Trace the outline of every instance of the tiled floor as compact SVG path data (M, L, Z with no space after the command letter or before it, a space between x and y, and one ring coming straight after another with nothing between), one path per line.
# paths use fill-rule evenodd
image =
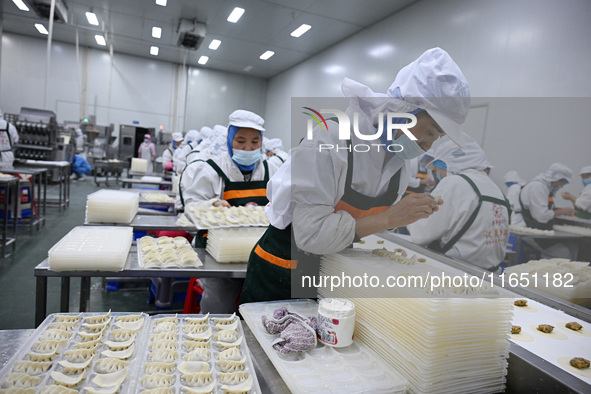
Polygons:
M49 249L74 227L84 224L86 196L95 191L106 187L103 182L98 188L89 176L85 181L72 182L69 208L61 212L56 208L48 208L46 225L29 236L29 228L19 228L16 243L16 252L11 256L0 260L0 329L17 329L34 328L35 286L34 267L47 258ZM111 309L115 311L154 311L156 306L147 303L149 294L149 281L130 283L121 282L119 291L105 291L102 278L93 278L91 289L91 311L105 311ZM60 278L48 278L47 314L59 312ZM79 278L71 278L70 307L71 311L78 311L80 289ZM57 190L57 186L51 184L48 188L48 195ZM121 186L110 183L110 189L120 189ZM173 309L182 308L182 304L174 304Z

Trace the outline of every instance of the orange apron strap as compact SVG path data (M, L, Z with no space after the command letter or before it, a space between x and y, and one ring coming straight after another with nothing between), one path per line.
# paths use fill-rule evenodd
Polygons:
M345 211L347 212L356 219L364 217L371 216L385 211L390 207L386 206L378 207L374 207L368 210L363 210L356 208L340 199L335 208L335 212L340 211Z
M254 252L261 258L266 261L277 266L288 269L295 269L297 266L297 260L288 260L277 257L266 251L262 249L260 245L257 245Z
M266 197L266 189L260 188L262 189L258 189L232 190L224 191L223 195L223 199L225 200L241 198L258 197Z

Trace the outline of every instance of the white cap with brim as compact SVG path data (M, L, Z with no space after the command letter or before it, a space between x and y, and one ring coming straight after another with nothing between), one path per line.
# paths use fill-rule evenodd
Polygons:
M434 160L427 164L426 168L430 170L434 168L434 163L438 160L443 161L446 165L448 174L457 174L465 170L472 169L482 171L489 167L490 163L488 161L486 154L475 140L466 135L462 136L465 141L465 147L458 147L454 141L448 141L438 146L434 152Z
M579 174L581 175L586 174L590 174L591 172L591 166L586 166L582 167Z
M264 119L258 115L252 112L244 110L235 110L229 117L229 125L241 128L251 128L260 131L266 131L263 127Z
M176 132L172 134L172 137L173 141L177 142L179 141L183 141L183 137L182 133L178 132Z

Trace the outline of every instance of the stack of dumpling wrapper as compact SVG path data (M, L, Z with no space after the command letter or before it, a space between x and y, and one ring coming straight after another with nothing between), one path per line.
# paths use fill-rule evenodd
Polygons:
M129 227L87 226L80 226L74 228L48 251L49 268L54 271L70 271L77 270L90 271L94 270L105 271L120 271L124 268L133 240L133 229Z
M128 224L133 220L138 211L139 203L139 194L134 192L129 192L103 189L88 195L86 209L86 221L90 223L119 223Z
M536 290L540 290L568 301L588 307L591 307L591 268L588 262L571 261L567 259L554 258L550 259L533 260L526 263L506 268L505 275L508 278L512 273L518 277L521 273L526 273L529 280L530 287L535 287ZM553 285L554 281L554 274L558 274L562 281L557 281L555 286ZM534 274L537 274L537 284L534 280ZM543 275L547 275L548 279Z
M142 173L146 173L147 171L148 161L145 159L136 158L132 158L130 170L132 172Z
M351 299L356 305L355 341L360 341L371 348L396 370L409 380L410 392L431 393L488 393L503 391L505 387L509 343L507 339L513 314L511 298L499 298L496 289L486 285L483 289L470 288L456 289L443 287L430 293L429 288L386 288L378 287L339 287L330 292L330 288L319 288L319 296L324 297L339 297ZM430 262L424 263L402 264L366 251L346 250L338 254L324 256L321 263L320 275L351 276L375 275L380 278L380 284L385 284L387 276L416 275L441 275L443 264Z
M251 228L225 228L209 229L206 250L216 261L221 263L240 262L247 262L255 244L265 232L266 228L253 227Z

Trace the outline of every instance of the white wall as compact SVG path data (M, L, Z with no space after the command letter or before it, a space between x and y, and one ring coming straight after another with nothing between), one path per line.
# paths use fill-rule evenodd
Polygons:
M368 85L376 92L385 92L399 69L413 60L427 49L438 46L448 51L463 71L470 84L472 96L476 98L497 97L591 97L591 81L589 77L591 24L591 2L587 0L422 0L270 80L267 92L266 116L268 133L282 138L285 144L290 144L290 97L306 97L341 96L340 85L345 76ZM494 166L492 178L500 184L505 171L516 169L528 180L556 161L563 162L577 172L582 165L590 164L591 133L588 127L557 127L533 121L540 110L525 104L523 109L528 111L524 118L533 122L510 125L509 117L520 119L519 109L511 108L511 103L490 102L486 99L473 99L474 105L488 105L484 146ZM581 189L579 178L565 189L576 193Z
M267 83L263 79L201 69L184 68L180 65L114 53L112 61L109 52L80 47L80 55L77 61L75 46L58 42L52 43L52 49L47 99L47 103L44 107L46 64L46 40L6 33L2 35L3 48L0 81L0 108L7 113L19 113L21 107L45 108L56 113L58 122L69 120L75 121L89 115L96 115L96 123L100 125L114 124L117 135L121 124L132 124L136 120L143 127L158 127L163 124L165 131L184 131L218 123L226 125L229 113L238 108L247 108L263 115Z

